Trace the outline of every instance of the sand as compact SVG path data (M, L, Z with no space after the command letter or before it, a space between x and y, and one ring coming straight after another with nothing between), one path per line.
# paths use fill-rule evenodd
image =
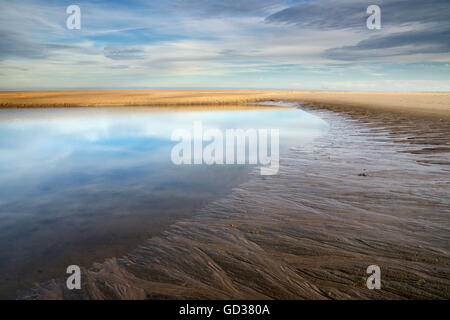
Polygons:
M28 299L334 299L450 299L449 207L449 153L450 121L432 112L426 113L429 117L404 109L389 109L320 103L314 102L300 107L321 117L331 125L331 131L309 147L292 149L281 157L280 176L261 177L257 171L244 183L227 196L204 207L195 217L177 222L161 236L151 238L127 255L98 263L83 271L83 289L77 292L65 290L63 278L42 283L19 296ZM380 266L382 273L382 290L369 290L366 286L366 267L374 264Z
M83 90L81 91L39 91L17 92L0 92L0 106L5 107L94 107L109 106L155 106L198 105L225 104L234 104L271 99L275 92L267 91L222 90Z
M299 102L332 105L336 107L350 107L354 109L385 110L429 115L450 118L450 92L355 92L333 91L303 91L281 90L82 90L80 91L22 91L0 92L0 108L73 107L129 106L161 106L230 104L254 102L272 100L297 101Z

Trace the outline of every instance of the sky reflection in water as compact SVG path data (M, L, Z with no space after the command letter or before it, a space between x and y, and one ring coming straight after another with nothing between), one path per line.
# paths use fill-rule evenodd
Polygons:
M202 121L204 128L233 129L280 129L280 143L282 152L289 147L308 143L327 130L327 124L320 119L297 109L197 111L191 109L185 112L144 108L106 108L94 109L0 110L0 277L4 280L0 287L0 296L22 286L26 287L32 281L64 275L64 267L70 264L89 265L92 261L122 254L149 236L163 230L172 220L193 214L201 205L223 195L247 177L250 166L174 166L170 160L171 149L177 143L169 140L174 129L183 128L192 131L194 121Z

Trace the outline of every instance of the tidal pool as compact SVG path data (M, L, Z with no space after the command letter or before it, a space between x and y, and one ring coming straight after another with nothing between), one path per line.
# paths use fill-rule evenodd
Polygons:
M204 128L229 129L278 129L280 133L280 152L309 143L329 129L327 124L319 118L293 107L249 106L231 106L227 107L127 108L87 108L0 110L0 298L14 297L17 290L29 287L34 282L64 276L68 265L88 266L94 261L102 261L108 257L119 256L136 246L147 238L162 232L175 220L194 215L198 209L207 203L223 196L234 187L245 181L253 165L175 165L171 159L171 151L178 142L170 139L176 129L192 130L193 123L200 121Z

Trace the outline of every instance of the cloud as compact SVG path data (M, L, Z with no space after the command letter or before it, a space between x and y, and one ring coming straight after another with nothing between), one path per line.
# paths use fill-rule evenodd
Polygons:
M177 0L170 6L175 9L190 10L195 11L203 15L210 17L218 16L239 15L259 15L276 9L282 7L283 4L289 2L285 0Z
M416 0L321 0L313 1L291 0L184 0L150 1L143 0L123 1L78 1L82 11L82 29L74 31L65 27L66 12L63 3L38 0L3 0L6 4L0 13L2 24L0 34L0 88L59 88L99 86L108 87L260 87L280 87L301 81L316 84L343 78L341 84L353 77L360 79L387 78L394 73L388 63L403 65L408 62L420 62L429 65L432 61L449 62L449 0L420 1ZM382 11L382 30L368 30L366 26L366 9L369 4L380 4ZM424 73L414 66L407 79L421 79ZM443 81L450 77L447 67L435 67Z
M23 34L8 30L0 30L0 60L4 60L10 58L44 59L49 59L50 57L54 57L58 55L71 55L75 54L90 55L94 55L98 54L96 51L86 46L60 43L39 43L27 39Z
M42 45L36 44L32 42L25 38L22 34L7 30L0 30L0 60L3 60L9 57L14 57L34 59L40 59L48 57Z
M112 66L108 66L108 68L113 69L119 70L122 69L127 69L130 67L126 65L114 65Z
M450 12L450 2L446 0L391 0L387 1L375 0L370 2L354 0L325 0L327 1L308 2L280 11L266 18L266 22L272 24L291 24L303 29L330 30L353 30L365 36L364 40L359 40L356 44L326 49L322 55L326 59L355 61L398 56L408 56L420 54L441 54L450 52L450 24L449 20ZM378 4L381 8L382 31L369 31L366 27L366 7L370 4Z
M361 29L365 30L367 17L366 10L369 5L379 5L382 12L382 24L385 26L396 26L414 23L425 23L448 24L448 18L450 15L450 6L448 0L379 0L364 1L358 0L326 0L322 1L307 2L282 10L267 17L265 22L272 23L279 23L292 24L309 29L314 28L322 30L335 29Z
M104 56L111 59L116 60L136 60L144 59L144 57L145 51L141 49L137 48L120 47L116 47L106 46L104 49Z
M324 52L323 56L327 58L339 60L372 60L376 58L422 54L429 54L450 53L450 30L436 25L435 27L422 30L401 32L378 36L374 36L359 42L353 46L345 46L338 48L329 49Z

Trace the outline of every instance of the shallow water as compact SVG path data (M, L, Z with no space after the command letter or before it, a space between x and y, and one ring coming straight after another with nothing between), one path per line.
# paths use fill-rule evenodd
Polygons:
M65 276L65 267L72 264L88 266L94 261L101 261L109 257L120 256L152 236L160 233L175 220L192 215L197 209L229 192L234 187L246 180L253 165L175 166L170 159L171 150L177 142L171 141L171 134L176 129L184 128L191 131L195 121L201 121L204 128L231 129L279 129L281 150L310 143L329 128L320 118L294 108L266 108L242 110L242 106L234 109L213 111L202 108L189 107L185 109L135 108L0 110L0 278L0 297L10 297L18 289L30 287L32 282Z

